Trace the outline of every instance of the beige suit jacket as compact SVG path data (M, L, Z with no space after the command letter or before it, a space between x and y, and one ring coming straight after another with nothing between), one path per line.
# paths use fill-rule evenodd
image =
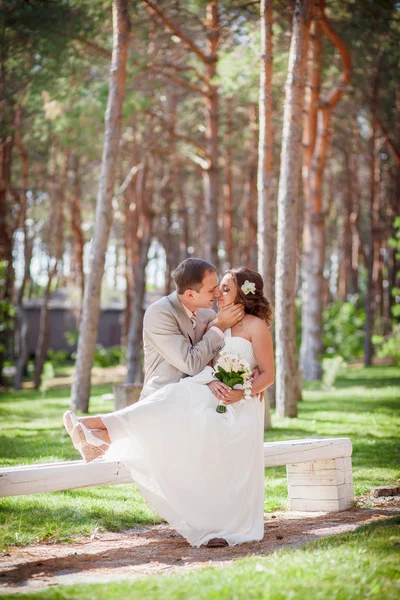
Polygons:
M144 349L144 365L145 377L141 398L146 397L154 391L170 383L178 382L181 378L198 374L220 350L225 343L217 331L213 330L206 331L208 325L216 316L212 309L197 309L196 314L196 326L194 330L192 323L179 299L175 292L162 298L149 306L145 313L143 333Z

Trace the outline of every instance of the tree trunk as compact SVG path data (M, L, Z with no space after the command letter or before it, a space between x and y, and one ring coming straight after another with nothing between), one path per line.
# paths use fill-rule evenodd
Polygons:
M322 349L322 321L323 291L324 283L323 272L325 257L325 217L322 210L322 176L325 165L328 141L329 111L319 111L317 138L310 177L312 183L310 187L312 211L307 217L308 234L306 238L307 242L304 246L304 266L302 296L303 303L302 318L302 332L300 356L302 375L307 380L317 380L321 378L322 371L320 360L320 356Z
M381 53L377 59L376 72L373 84L371 104L371 127L370 150L370 187L368 211L367 232L367 245L365 249L365 264L367 276L365 302L365 310L366 316L364 346L364 366L371 366L373 353L372 338L374 319L374 293L373 276L374 254L374 231L377 196L377 174L379 170L378 166L377 131L377 119L378 95L380 80L380 63L382 56Z
M112 218L112 198L122 119L122 109L125 93L126 71L129 43L129 29L128 0L113 0L113 47L108 100L106 115L104 144L96 207L95 230L92 244L91 265L85 288L82 319L78 344L75 375L71 393L71 406L84 412L88 412L91 381L91 371L96 341L100 310L100 301L101 283L104 271L105 257Z
M358 292L357 275L357 271L353 264L353 249L355 244L353 226L353 215L355 215L356 208L354 196L354 179L356 175L352 168L352 156L347 152L344 153L345 163L345 183L343 215L344 219L342 244L343 252L343 259L340 266L342 267L341 279L339 289L339 296L342 301L346 301L349 294L354 294Z
M308 112L308 120L306 152L306 166L304 173L306 180L306 210L304 246L302 302L302 336L300 356L301 370L305 380L316 380L321 378L322 372L320 357L322 349L322 321L324 280L323 275L325 256L325 216L322 205L322 185L328 147L331 115L333 109L339 101L350 79L351 63L349 52L344 44L331 28L324 14L324 0L320 0L315 4L317 22L315 26L311 44L312 52L311 91ZM338 49L342 58L342 72L338 83L325 98L319 101L317 107L317 128L315 136L315 103L318 97L318 90L322 65L321 30ZM310 166L310 151L313 152Z
M9 323L10 317L10 308L12 300L14 281L14 275L12 255L13 239L12 233L7 218L8 211L7 206L7 194L11 176L12 152L14 141L14 136L5 128L5 135L2 135L0 141L0 264L2 284L0 294L0 321L4 324ZM4 325L1 329L0 334L0 386L4 384L2 373L5 356L10 342L10 330L8 326Z
M190 245L189 224L189 216L186 204L183 177L183 172L179 170L179 162L176 166L176 173L174 167L174 181L176 177L175 190L176 188L179 202L179 210L182 229L182 233L180 241L180 262L186 259L189 255L188 250Z
M142 338L142 334L144 311L144 304L146 285L146 269L148 261L148 255L151 239L152 218L153 214L151 209L153 192L152 181L152 173L150 173L149 182L147 177L148 171L148 167L144 168L141 180L140 209L139 224L136 242L138 249L138 260L135 271L135 291L130 324L127 342L127 372L126 383L138 383L143 381L142 362L142 351L143 347Z
M225 103L225 113L226 117L225 130L225 172L223 192L224 198L224 217L223 221L225 248L225 260L231 269L233 266L233 216L234 212L233 195L233 175L232 171L233 159L232 136L232 121L233 103L231 97L227 97Z
M39 331L38 340L35 352L35 369L33 381L36 390L40 388L43 369L46 358L48 348L49 336L49 312L48 307L51 291L52 282L56 274L57 264L51 265L49 258L48 280L43 298L40 312Z
M169 295L172 290L172 275L174 267L174 258L172 232L172 213L173 191L168 184L163 191L164 200L163 207L163 216L165 219L164 246L166 262L165 263L165 278L164 295Z
M288 73L286 83L281 156L281 168L278 197L278 227L277 246L276 285L276 403L277 415L295 417L297 413L298 383L295 330L295 297L296 273L293 267L296 263L297 206L300 194L299 177L292 175L300 172L302 127L302 113L304 98L304 84L310 21L311 4L309 0L296 0L290 49Z
M261 22L261 60L259 102L259 130L257 186L258 192L257 225L258 269L263 278L265 292L269 301L273 303L274 276L273 243L274 245L272 214L272 205L273 201L272 190L273 131L272 112L273 39L272 28L272 0L261 0L260 10Z
M272 88L273 66L272 0L261 0L260 6L261 28L261 58L259 100L259 128L257 190L258 194L257 215L257 231L258 271L263 276L265 294L270 302L274 304L274 266L275 260L274 241L272 178L273 144L273 126L272 115L273 107ZM276 400L276 387L274 383L269 387L265 396L265 418L264 429L270 428L270 406L275 406Z
M123 199L124 223L125 270L126 290L126 303L123 318L121 345L126 348L128 335L132 312L133 302L135 294L135 271L138 260L137 249L138 209L138 204L137 199L140 192L139 187L139 182L144 173L142 169L137 179L131 181L124 193ZM133 164L137 164L138 159L135 146L133 150Z
M205 250L205 258L214 265L218 265L218 208L219 186L219 169L218 165L219 155L219 109L218 92L219 86L213 81L217 73L218 51L220 32L220 24L218 12L218 0L210 0L207 5L206 29L207 39L207 51L208 59L206 65L206 82L208 91L205 99L206 109L206 149L208 156L208 165L204 172L205 198L205 206L207 229L207 240Z
M244 213L244 230L245 236L244 245L245 251L242 260L245 259L245 263L248 268L255 270L257 267L257 167L258 159L257 152L258 138L257 115L257 105L253 104L249 108L249 137L246 150L247 158L247 162L245 170L245 177L243 199Z
M129 383L139 383L143 381L142 358L143 343L142 342L142 335L144 312L144 305L146 286L146 269L148 261L148 252L150 247L151 237L151 221L146 217L143 222L142 237L140 241L140 257L137 269L137 273L135 285L135 295L129 332L127 346L127 364L128 368L126 382Z
M74 244L74 254L76 269L77 282L81 290L81 305L82 305L84 294L84 270L83 265L84 245L85 243L82 228L81 205L81 196L80 179L79 166L80 160L78 155L73 155L72 159L73 181L73 187L71 205L71 226Z
M170 93L169 102L169 123L170 127L169 134L169 151L171 158L170 172L171 176L172 200L177 199L173 204L177 206L177 210L179 215L180 232L179 241L179 257L177 257L177 264L188 257L189 239L189 221L185 195L183 189L183 174L181 171L181 166L176 146L177 133L176 129L177 113L177 99L176 90L173 88ZM168 290L173 286L171 280Z
M25 290L31 278L30 267L32 255L33 247L32 241L29 236L26 220L27 206L27 201L26 194L28 187L28 183L29 165L28 154L23 143L22 132L22 102L18 104L16 116L15 141L19 151L22 168L21 190L20 197L20 227L22 228L24 236L24 273L20 288L17 293L16 306L15 333L15 341L14 346L17 359L16 364L16 371L14 379L14 389L20 389L22 384L23 372L28 358L27 335L28 329L26 315L23 309L23 301Z
M64 247L64 228L65 198L67 185L69 156L69 152L64 149L61 175L59 185L52 186L51 201L53 213L50 222L50 231L49 256L53 255L53 260L49 257L48 280L41 309L38 341L35 353L35 368L34 381L35 389L39 389L41 384L41 379L48 348L49 336L49 322L48 307L51 291L51 286L54 279L57 275L62 259Z

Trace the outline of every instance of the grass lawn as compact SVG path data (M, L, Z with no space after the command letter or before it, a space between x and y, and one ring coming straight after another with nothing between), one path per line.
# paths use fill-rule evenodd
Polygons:
M75 599L96 600L193 600L239 600L243 599L274 600L363 600L375 598L387 600L397 600L400 596L400 517L360 528L355 532L324 539L300 549L279 551L269 556L256 556L236 561L230 566L223 568L205 568L200 571L168 576L150 577L132 582L124 581L105 584L75 585L54 588L21 595L26 600L71 600ZM5 599L12 600L16 594L8 594Z
M311 389L304 392L304 399L299 405L298 419L273 419L273 429L265 433L266 441L303 438L309 436L349 436L353 443L353 470L356 495L363 494L373 486L397 482L400 478L400 367L373 367L366 369L346 369L333 391ZM89 535L95 530L116 530L133 527L138 524L159 522L157 516L149 509L136 490L134 484L0 499L0 547L26 544L44 540L65 541L76 535ZM42 399L40 393L32 390L12 391L0 395L0 464L7 465L77 459L77 454L62 426L62 414L69 404L69 389L55 389L48 390L46 399ZM265 507L267 511L285 507L287 503L285 467L266 469ZM111 386L93 386L91 405L91 413L106 412L112 409L111 401L102 399L103 395L111 392Z

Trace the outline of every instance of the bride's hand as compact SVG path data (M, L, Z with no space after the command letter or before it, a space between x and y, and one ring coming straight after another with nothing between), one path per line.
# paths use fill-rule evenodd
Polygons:
M224 399L224 404L228 405L231 404L238 402L244 398L244 391L239 389L233 389L229 388L229 391L227 396L225 400Z
M210 389L214 395L215 396L221 401L224 401L227 397L229 393L232 390L227 385L223 383L218 380L214 380L207 384Z

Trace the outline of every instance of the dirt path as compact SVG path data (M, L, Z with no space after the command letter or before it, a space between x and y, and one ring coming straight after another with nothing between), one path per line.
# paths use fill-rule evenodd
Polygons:
M256 555L267 555L277 550L302 546L315 539L354 530L361 525L400 514L400 501L370 508L361 508L339 513L315 513L281 512L265 515L265 536L262 542L244 544L231 548L208 549L190 547L183 538L166 525L137 528L118 533L101 533L91 540L83 539L67 544L44 544L13 549L0 555L0 593L30 591L60 584L106 582L114 580L129 579L164 573L179 573L207 566L225 565L240 557Z

